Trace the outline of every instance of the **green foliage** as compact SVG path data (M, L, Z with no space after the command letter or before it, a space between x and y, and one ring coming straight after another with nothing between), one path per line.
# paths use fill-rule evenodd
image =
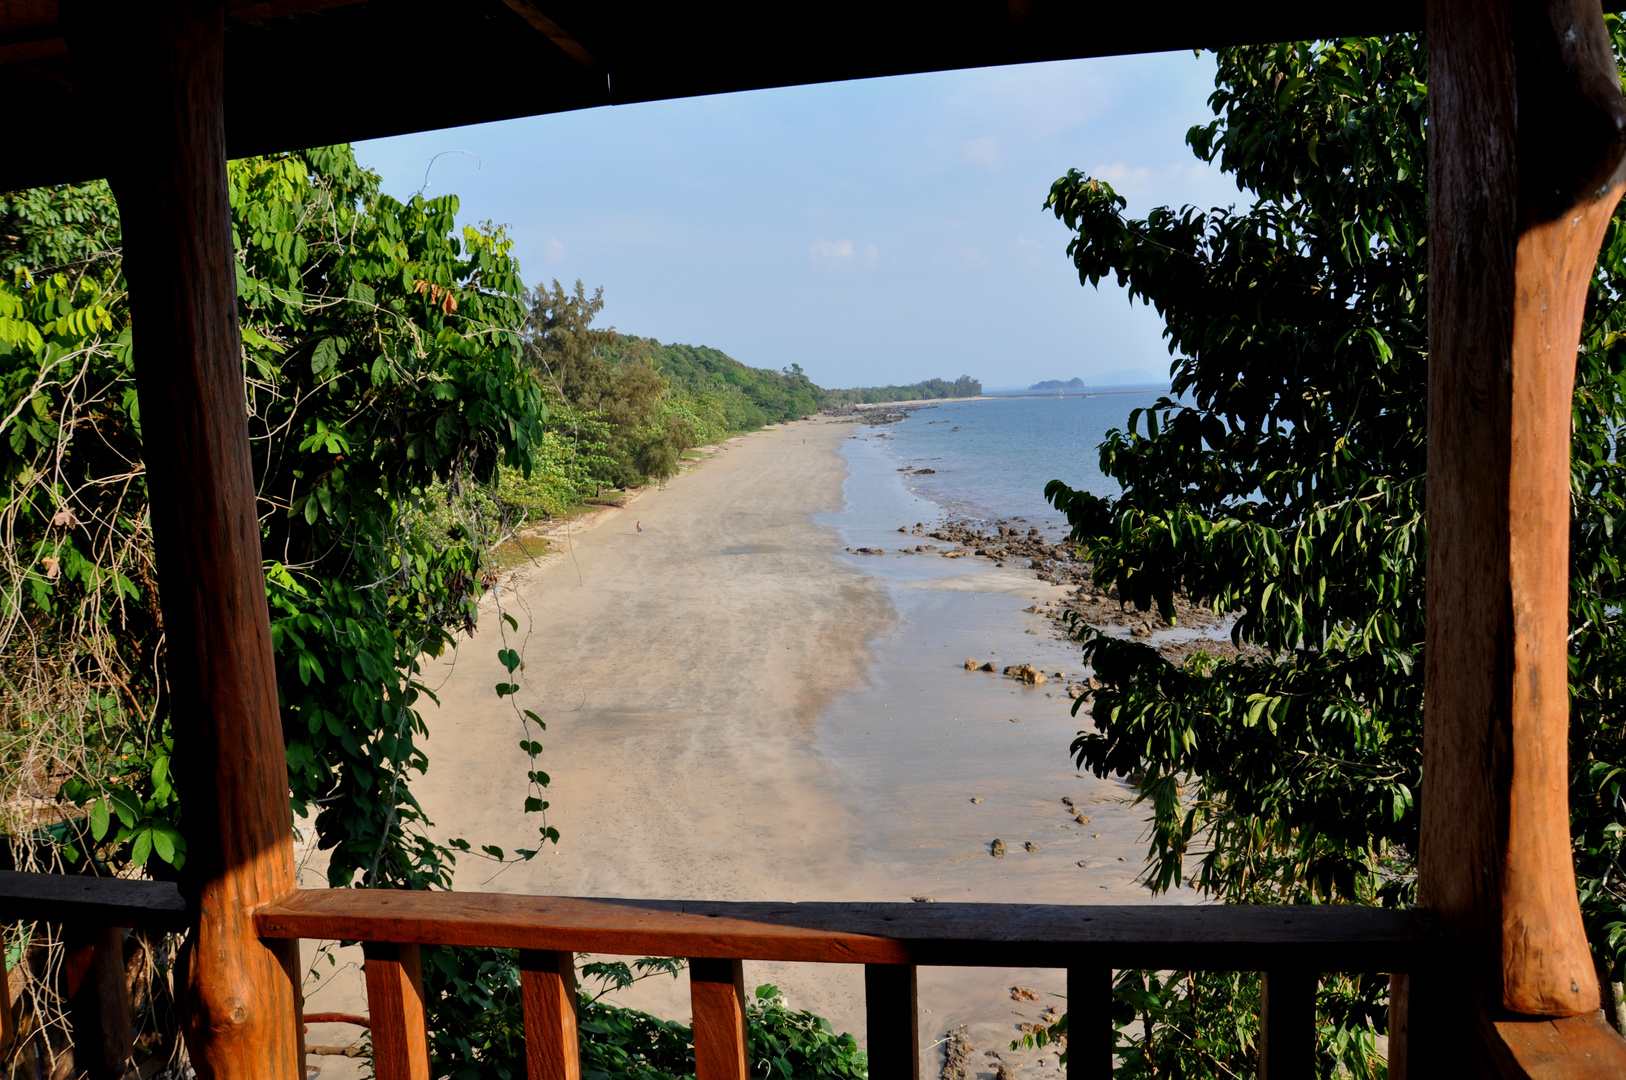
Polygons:
M865 404L953 398L978 397L982 395L982 384L978 380L966 374L951 382L938 378L901 386L870 387L823 391L822 404L827 407L853 403Z
M1159 891L1186 884L1227 902L1346 902L1403 905L1413 900L1421 759L1426 381L1424 47L1415 37L1222 49L1212 103L1218 119L1187 136L1198 157L1218 163L1258 199L1249 210L1156 210L1132 220L1109 185L1072 171L1054 185L1047 206L1076 233L1068 251L1085 285L1111 276L1164 317L1174 392L1111 433L1100 448L1102 470L1122 484L1122 496L1103 500L1052 481L1046 494L1067 516L1102 585L1169 617L1177 591L1236 615L1230 649L1171 663L1147 646L1081 630L1086 657L1104 686L1092 696L1094 725L1072 744L1080 765L1102 776L1139 774L1139 795L1152 809L1149 887ZM1612 223L1587 309L1575 396L1573 448L1571 802L1578 881L1593 946L1606 978L1621 978L1626 898L1619 889L1625 752L1618 720L1626 583L1612 537L1626 507L1626 481L1617 453L1626 413L1626 228ZM1225 976L1177 974L1144 990L1157 1003L1152 1032L1241 1052L1189 1075L1221 1075L1245 1063L1241 998L1232 1015ZM1320 993L1324 1074L1380 1075L1372 1039L1384 1029L1383 980L1325 980ZM1176 1074L1153 1055L1130 1075Z

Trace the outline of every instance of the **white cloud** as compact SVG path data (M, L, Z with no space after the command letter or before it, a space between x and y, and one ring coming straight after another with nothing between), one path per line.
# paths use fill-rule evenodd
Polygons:
M966 162L991 167L998 167L1003 161L1003 154L1000 141L992 137L984 137L962 143L961 156Z
M873 270L878 267L880 255L879 248L873 243L864 244L861 251L851 239L845 238L834 241L821 239L810 247L810 260L816 265L835 270L855 270L861 262L864 268Z
M551 264L557 265L565 261L568 257L568 252L564 244L558 238L551 238L545 246L545 258Z

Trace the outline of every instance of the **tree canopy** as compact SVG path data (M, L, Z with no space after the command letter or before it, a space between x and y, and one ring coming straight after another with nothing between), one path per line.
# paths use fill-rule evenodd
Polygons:
M1405 905L1414 899L1421 757L1426 403L1426 50L1415 36L1221 49L1210 121L1187 135L1197 157L1220 165L1253 200L1246 208L1159 208L1133 218L1109 184L1074 171L1056 182L1045 205L1075 233L1067 250L1084 285L1111 278L1162 316L1172 360L1172 392L1110 433L1100 447L1101 468L1123 491L1102 499L1053 481L1046 491L1093 562L1095 578L1130 604L1173 617L1173 596L1182 592L1234 617L1229 642L1183 656L1080 628L1086 655L1102 685L1090 702L1093 725L1072 744L1081 767L1132 778L1151 813L1150 888L1190 887L1229 902L1349 902ZM1618 886L1626 807L1622 800L1621 635L1626 587L1614 539L1626 502L1617 438L1626 419L1626 312L1619 283L1626 272L1626 230L1616 214L1589 297L1575 394L1573 461L1571 798L1578 882L1606 999L1621 970L1626 898ZM1185 982L1131 973L1148 1036L1132 1047L1141 1074L1218 1075L1247 1063L1252 1031L1208 975ZM1356 1076L1373 1073L1372 1035L1383 1030L1382 980L1326 979L1321 996L1324 1044Z

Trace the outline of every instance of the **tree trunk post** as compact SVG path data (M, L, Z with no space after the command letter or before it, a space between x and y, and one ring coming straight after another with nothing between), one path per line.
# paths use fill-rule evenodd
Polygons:
M1597 1009L1598 993L1575 892L1567 803L1569 444L1575 361L1586 293L1603 233L1620 194L1626 103L1597 0L1428 0L1430 119L1428 533L1425 720L1419 901L1438 915L1457 952L1458 971L1416 973L1410 980L1406 1075L1461 1075L1470 1046L1484 1075L1491 1071L1489 1020L1508 1015L1573 1016Z
M137 385L166 643L168 686L187 848L183 885L197 909L184 988L179 988L191 1061L204 1078L291 1080L300 1076L296 987L282 954L260 941L251 922L254 911L294 889L290 805L250 457L227 177L224 120L224 0L166 0L138 5L82 0L64 6L64 22L85 95L113 112L110 176L119 202L131 299Z

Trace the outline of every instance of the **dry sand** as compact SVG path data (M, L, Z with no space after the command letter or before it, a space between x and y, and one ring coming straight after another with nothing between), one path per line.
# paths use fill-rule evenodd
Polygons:
M1131 901L1129 864L1083 895L1075 851L1056 849L1025 878L1021 855L997 864L986 856L989 815L1003 814L1005 833L1077 827L1059 814L1058 790L1115 810L1106 841L1082 832L1065 840L1116 868L1119 849L1139 855L1138 820L1112 782L1076 779L1065 758L1066 703L1011 690L994 677L955 673L961 642L910 635L910 645L934 650L929 666L958 713L982 707L988 723L966 731L973 740L1043 739L1051 773L1026 785L1014 769L999 782L897 769L888 745L857 747L844 743L846 720L820 744L820 717L860 715L894 691L870 667L877 641L897 657L898 604L878 565L844 556L836 530L811 518L841 510L846 464L838 451L855 426L818 418L734 439L701 466L560 538L566 550L505 577L475 636L425 673L443 705L428 712L430 772L414 786L439 837L534 848L539 815L520 812L528 790L518 707L534 710L547 723L540 766L552 776L547 820L562 836L531 861L505 867L465 856L456 872L459 889L569 895L746 900L899 900L934 883L953 891L938 898L1114 902ZM953 1023L974 1023L975 1071L992 1075L1018 1024L1059 1000L1061 972L922 971L922 1042L932 1046ZM782 985L794 1006L813 1009L864 1040L861 970L841 967L750 963L746 982ZM942 580L904 584L946 598L984 590L1005 621L1041 587L1014 571L967 576L965 560L944 563ZM310 1010L364 1010L351 955L341 955L341 973L311 984ZM687 979L643 982L616 1000L686 1020ZM515 700L499 700L493 686L507 677L495 654L506 644L525 657ZM872 818L892 810L887 791L857 797L854 782L913 790L889 833ZM1054 1053L1003 1055L1033 1077L1054 1072ZM1046 999L1017 1007L1007 990L1016 981L1042 990ZM344 1043L355 1029L317 1027L312 1043ZM1006 715L1018 708L1044 714L1018 732ZM324 1077L350 1076L355 1063L325 1058ZM975 808L964 795L976 789L989 799ZM890 663L920 666L918 650ZM518 620L518 633L502 624L501 612ZM989 782L1025 790L991 792Z

